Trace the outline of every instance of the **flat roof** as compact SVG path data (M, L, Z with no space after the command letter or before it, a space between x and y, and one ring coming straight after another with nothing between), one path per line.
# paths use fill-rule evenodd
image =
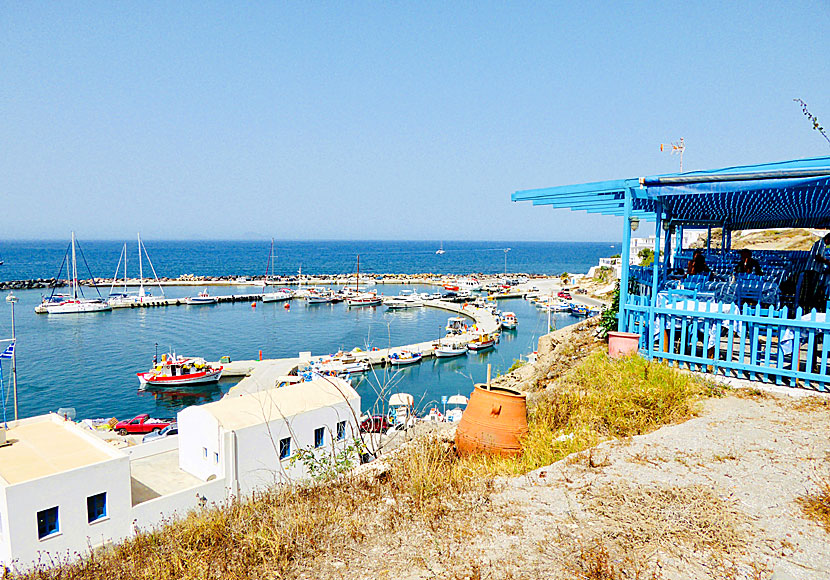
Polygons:
M132 506L166 495L198 486L205 482L179 468L179 452L178 447L165 452L130 461L132 502Z
M289 385L274 389L236 396L227 396L219 401L184 410L183 413L201 411L211 414L226 429L237 429L294 416L313 410L346 402L360 397L347 381L335 378L316 378L311 381Z
M11 485L101 462L117 457L119 453L114 448L111 454L76 431L74 424L53 420L49 415L23 421L6 431L6 440L12 444L0 448L0 477Z

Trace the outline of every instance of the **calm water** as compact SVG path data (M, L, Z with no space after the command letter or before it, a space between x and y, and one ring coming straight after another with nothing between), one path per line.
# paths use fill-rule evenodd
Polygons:
M527 242L444 242L445 255L435 255L440 242L338 241L275 241L275 274L294 275L301 266L304 274L343 274L355 271L357 254L361 256L361 271L378 274L387 273L500 273L505 269L505 248L511 248L507 255L507 271L512 272L558 274L565 272L585 272L602 257L620 253L620 245L607 243ZM209 276L232 275L264 275L271 241L160 241L144 240L145 245L158 275L162 277L177 277L183 273ZM53 277L57 275L68 244L68 237L66 241L0 241L0 256L6 263L0 267L0 281ZM80 238L79 243L91 271L95 277L113 277L124 242L128 242L128 268L131 276L138 276L136 241L86 241ZM80 254L78 260L79 274L85 278L89 276ZM150 276L145 260L145 275Z
M183 406L218 399L235 381L224 381L217 386L153 392L140 390L135 373L149 368L157 343L160 354L174 348L180 354L201 356L213 361L226 354L233 359L254 359L261 349L264 358L295 357L301 350L323 355L342 349L395 346L436 338L451 314L431 307L392 313L381 307L349 310L344 304L307 306L304 301L295 301L287 312L281 304L259 304L253 309L249 303L120 310L105 313L59 316L37 315L32 311L41 298L41 291L17 292L19 302L15 305L20 417L27 417L63 407L75 407L79 417L115 416L124 419L143 412L170 416ZM535 350L538 337L545 332L546 316L522 300L512 300L501 303L501 309L515 311L520 321L518 330L504 332L497 349L456 359L432 360L395 371L381 369L356 383L366 409L370 408L381 391L385 400L395 390L412 393L422 408L438 403L442 395L469 394L473 383L485 380L487 363L493 363L493 373L504 373L519 356ZM190 243L181 266L170 275L186 272L210 274L246 273L244 251L265 261L269 245L243 242L215 243L224 260L209 260L192 248L211 244ZM64 248L39 249L28 243L4 244L2 270L8 279L54 276ZM552 244L531 245L524 249L528 260L543 262L546 258L557 264L551 270L585 271L600 256L617 251L604 245L576 244L579 258L553 257ZM348 254L360 248L362 267L364 248L347 241L335 252L335 242L316 242L308 247L328 248L329 257L320 251L318 272L331 271L339 259L345 273ZM387 252L382 271L421 271L430 269ZM155 248L147 245L159 271L174 254L185 250L164 243ZM0 301L0 337L11 336L11 306ZM94 252L113 252L111 271L118 256L118 244L96 241ZM252 287L225 287L212 290L222 294L255 292ZM187 288L165 288L166 295L180 298L196 290ZM454 266L455 271L485 270L483 263L472 260L473 266ZM557 328L577 321L568 315L555 315ZM395 295L402 287L380 285L377 291ZM315 271L311 249L302 270ZM439 256L414 253L417 260L436 260ZM10 363L4 360L4 382L8 385ZM17 256L28 255L29 264L16 264ZM522 255L516 243L508 258ZM6 389L6 408L11 415L11 397ZM451 259L451 244L443 244ZM45 272L43 262L50 262L51 270ZM459 258L455 264L469 263ZM87 260L94 250L87 249Z

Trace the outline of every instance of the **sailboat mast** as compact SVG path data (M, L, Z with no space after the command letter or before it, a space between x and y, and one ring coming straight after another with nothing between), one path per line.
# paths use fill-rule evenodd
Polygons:
M122 251L124 256L124 294L127 294L127 261L128 255L127 248L127 244L125 243Z
M143 280L143 269L142 250L140 237L140 233L137 233L137 239L139 260L140 280L139 296L142 297L144 296Z
M77 269L76 260L75 237L74 230L71 234L72 258L72 294L73 300L77 300Z
M355 292L359 294L359 285L360 265L360 257L358 253L357 258L357 268L356 281L356 285Z

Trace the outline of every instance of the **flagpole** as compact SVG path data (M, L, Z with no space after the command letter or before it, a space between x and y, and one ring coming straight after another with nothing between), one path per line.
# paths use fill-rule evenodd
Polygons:
M16 360L15 348L12 353L12 367L13 389L14 417L15 425L18 420L18 406L17 383ZM12 329L12 340L16 348L15 318L14 314L15 304L18 299L11 293L7 298L11 305Z

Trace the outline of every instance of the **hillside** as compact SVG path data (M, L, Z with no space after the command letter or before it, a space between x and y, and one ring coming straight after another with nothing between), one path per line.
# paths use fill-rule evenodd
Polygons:
M786 229L752 230L735 231L732 235L732 249L737 250L746 248L753 250L792 250L805 251L809 250L818 237L825 232L818 230L812 230L800 228L790 228ZM712 247L718 249L721 245L721 229L712 229ZM704 232L690 247L695 248L705 248L707 244L707 236Z

